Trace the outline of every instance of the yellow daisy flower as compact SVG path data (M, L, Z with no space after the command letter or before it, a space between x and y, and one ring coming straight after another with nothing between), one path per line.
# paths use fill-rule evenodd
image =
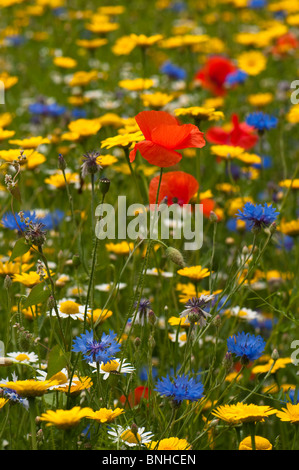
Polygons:
M92 135L95 135L100 130L102 126L98 119L85 119L81 118L83 119L78 119L69 123L68 127L71 133L73 133L79 135L81 139L82 138L88 137Z
M30 398L41 396L48 392L51 387L57 383L51 380L39 381L41 380L28 379L30 380L25 380L9 381L4 384L1 384L1 387L11 389L18 393L21 397Z
M187 116L196 118L199 120L217 121L224 118L224 115L222 111L218 111L213 108L208 108L196 106L191 106L193 107L182 108L178 108L174 110L174 114L179 117L180 116Z
M54 426L60 429L69 429L74 427L78 425L82 418L90 417L88 416L93 413L92 409L87 407L83 408L76 406L71 409L67 410L60 409L56 410L48 410L40 416L39 420L47 422L46 426Z
M88 39L77 40L76 43L79 47L82 47L88 49L96 49L108 43L108 40L104 38L95 38L97 39L93 39L87 40Z
M64 57L60 56L62 57L55 57L53 61L54 65L55 65L62 68L68 69L73 68L77 66L77 61L74 59L70 57Z
M34 137L23 139L18 139L9 141L10 144L19 146L20 148L25 149L35 149L40 145L45 144L49 144L51 143L49 139L48 138L44 138L40 136L36 136L38 137Z
M195 281L198 281L203 279L207 277L211 274L208 268L202 268L202 266L198 265L199 266L194 266L182 268L177 271L178 274L189 278Z
M210 149L212 154L225 159L232 158L240 157L240 155L244 153L244 149L240 147L236 146L224 145L212 145Z
M119 255L125 255L129 254L133 251L134 247L134 243L129 243L125 241L118 243L109 243L105 245L108 252L113 253Z
M0 82L4 85L4 89L7 90L11 88L13 86L18 82L18 77L14 76L10 76L7 72L2 72L4 73L0 73Z
M220 419L225 421L230 424L234 425L242 423L263 421L269 416L276 413L276 410L268 406L252 404L248 404L240 402L232 405L223 405L216 408L212 413L215 416Z
M249 75L254 76L259 74L266 69L267 61L266 56L261 52L252 50L250 51L241 53L237 59L238 67Z
M295 404L287 403L286 408L282 408L282 410L276 412L277 417L282 421L289 422L292 424L299 424L299 404Z
M4 398L0 398L0 409L4 407L4 406L9 400Z
M130 91L142 91L150 88L154 85L154 81L151 79L135 78L137 79L126 79L119 81L118 85L122 88L123 88Z
M71 87L75 87L79 86L82 87L86 86L93 81L97 80L99 76L98 71L94 70L92 70L87 72L85 71L79 71L73 74L73 75L70 81L69 80L69 84ZM84 97L83 100L85 100Z
M279 186L282 187L286 188L299 189L299 179L293 179L295 180L287 179L280 182L279 181Z
M63 384L57 387L56 390L61 391L59 392L69 393L73 396L77 396L78 395L84 390L86 390L92 387L93 383L91 378L87 376L88 377L80 377L74 376L70 387L69 384Z
M274 362L271 358L266 364L258 365L257 365L252 369L252 373L254 374L265 373L269 372ZM276 372L278 370L285 367L292 362L291 358L278 358L275 363L271 371L272 374Z
M255 450L272 450L272 445L269 440L260 436L254 436L255 448ZM252 441L251 436L248 436L241 441L239 445L239 450L252 450Z
M295 236L299 234L299 219L295 220L294 220L286 222L283 220L282 219L277 229L277 230L281 232L286 235L293 236Z
M28 273L24 272L20 274L14 274L13 277L13 282L18 282L29 288L31 288L40 283L43 282L43 281L38 273L34 271L29 271ZM45 277L47 277L46 274Z
M104 423L109 423L119 416L124 413L124 409L120 408L110 409L105 408L101 408L101 409L92 412L87 418L92 419L101 424Z
M113 147L128 147L128 148L132 146L137 142L144 140L144 137L141 131L136 131L138 132L117 135L103 140L101 143L101 147L109 149Z
M176 437L171 437L169 438L162 439L159 441L152 441L146 445L149 450L191 450L191 445L184 439L180 439Z
M156 108L162 108L174 99L174 96L169 94L160 92L155 92L157 93L147 93L143 94L140 96L145 107Z
M273 101L274 97L272 93L256 93L258 94L253 94L249 95L247 99L250 105L254 107L260 108L265 106L269 104Z
M0 141L2 141L12 137L15 135L15 131L6 130L1 128L0 129Z

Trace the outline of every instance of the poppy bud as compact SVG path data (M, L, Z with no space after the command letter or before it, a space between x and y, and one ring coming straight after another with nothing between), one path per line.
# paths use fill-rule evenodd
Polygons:
M172 247L168 247L166 250L166 254L167 258L171 260L172 262L181 267L185 267L185 263L182 255L178 249Z
M78 254L75 254L72 258L72 262L73 266L77 268L81 264L80 257Z
M110 180L108 178L102 177L99 181L99 187L100 191L104 197L109 190L110 186Z

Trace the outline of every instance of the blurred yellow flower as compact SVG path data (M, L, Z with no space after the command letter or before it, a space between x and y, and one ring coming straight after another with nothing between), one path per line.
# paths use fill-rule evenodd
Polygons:
M55 65L59 67L67 69L76 67L77 65L77 61L74 59L70 57L68 57L58 56L53 59L54 66Z
M250 51L241 53L237 58L238 67L249 75L254 76L259 74L266 69L267 61L266 56L261 52L252 50Z
M154 85L154 81L151 79L135 78L137 79L129 79L121 80L118 84L120 87L126 89L130 91L142 91L150 88Z

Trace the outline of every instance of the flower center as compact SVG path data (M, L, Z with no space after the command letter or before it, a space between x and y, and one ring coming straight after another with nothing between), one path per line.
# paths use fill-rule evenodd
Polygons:
M61 303L60 308L61 313L67 314L69 315L79 313L79 304L73 301L65 301Z
M103 370L105 372L109 372L116 371L119 365L118 361L113 360L105 364L101 365L101 370Z
M135 436L133 432L129 430L127 430L123 432L120 437L121 437L122 440L129 443L134 443L139 444L137 443L141 442L141 437L137 432L137 435ZM137 438L135 437L137 436Z
M18 355L15 358L16 360L21 361L28 360L30 359L28 355L24 353L22 353Z

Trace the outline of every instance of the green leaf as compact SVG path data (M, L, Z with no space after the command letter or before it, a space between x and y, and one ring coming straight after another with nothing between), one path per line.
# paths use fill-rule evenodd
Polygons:
M30 249L30 245L27 244L25 238L20 238L15 244L10 257L10 261L12 261L16 258L21 256L28 252Z
M22 202L21 195L20 191L18 186L13 187L15 188L10 189L10 192L14 199L15 199L19 202L21 203Z
M68 362L68 355L63 351L59 345L55 345L51 350L48 357L48 366L47 379L51 378L54 375L60 371L67 366Z
M49 289L48 288L44 288L44 283L40 283L33 287L30 292L27 298L23 304L23 307L26 308L30 307L30 306L45 302L49 298L50 294L51 294Z

